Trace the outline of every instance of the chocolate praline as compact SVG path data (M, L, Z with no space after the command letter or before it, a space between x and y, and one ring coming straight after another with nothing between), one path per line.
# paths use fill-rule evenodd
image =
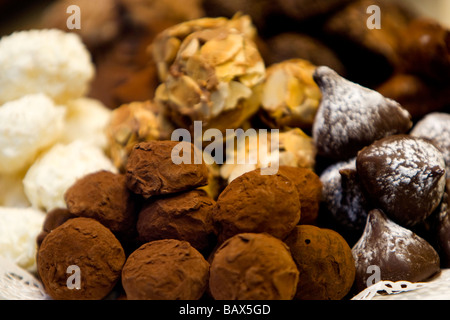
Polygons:
M125 261L125 253L120 243L110 230L94 219L81 217L70 219L49 233L44 239L39 249L37 262L38 266L38 272L48 294L55 300L99 300L105 298L112 290L120 278L120 274ZM80 285L78 289L69 286L71 278L69 266L79 273ZM71 271L76 281L77 274ZM74 280L73 285L78 285Z
M122 284L128 300L196 300L201 298L206 289L209 273L209 264L198 251L193 248L188 242L174 239L166 239L149 242L144 244L132 253L128 258L122 270Z
M156 195L175 193L196 188L207 184L209 175L208 168L203 160L201 152L192 143L173 141L161 141L149 141L136 144L130 154L126 166L127 185L130 190L146 198ZM172 159L174 154L177 160ZM177 164L180 159L181 163Z
M280 172L272 175L262 175L260 169L256 169L235 178L224 190L218 197L213 213L213 222L215 226L218 237L218 241L222 242L236 234L248 232L255 233L265 232L281 239L288 235L291 230L297 225L300 219L301 206L296 186L292 181Z
M345 297L352 287L355 277L355 262L353 258L351 249L347 242L340 234L333 230L309 225L299 225L294 229L284 241L290 249L300 273L299 281L295 298L299 300L339 300Z
M374 204L378 205L385 213L390 218L403 226L411 227L423 221L435 210L442 198L445 186L445 163L444 158L440 150L427 140L407 135L394 135L379 140L361 150L358 155L356 161L357 170L362 186Z
M210 247L214 233L212 221L212 209L216 202L208 196L205 191L199 189L156 198L145 204L139 214L137 225L137 229L139 236L139 240L143 242L166 239L175 239L187 241L195 248L200 251Z
M209 289L214 299L219 300L289 300L294 297L298 281L299 273L289 249L285 243L274 237L264 233L243 233L231 237L219 247L212 258L209 282Z
M365 230L359 241L353 246L352 251L356 266L355 288L360 291L373 284L372 278L381 280L398 281L402 280L413 282L425 281L440 272L440 259L438 254L434 248L426 241L410 230L403 227L390 220L381 210L372 210L369 214Z

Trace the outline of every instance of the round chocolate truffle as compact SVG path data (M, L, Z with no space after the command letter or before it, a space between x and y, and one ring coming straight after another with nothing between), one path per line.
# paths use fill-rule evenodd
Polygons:
M398 281L402 280L412 282L425 281L440 271L440 259L438 254L435 250L428 242L411 231L397 224L391 220L380 210L372 210L369 214L365 230L359 241L353 246L352 251L356 267L355 288L360 291L373 284L377 277L381 280Z
M345 297L352 287L355 277L355 264L350 247L344 238L334 230L322 228L310 225L298 225L284 241L290 249L293 258L297 265L300 275L295 299L302 300L339 300Z
M315 223L318 217L319 209L322 193L322 183L318 175L313 170L306 168L287 166L280 166L278 171L293 181L299 195L301 207L301 215L299 224L311 224Z
M199 189L157 198L145 204L139 214L137 225L137 229L140 241L145 242L166 239L175 239L187 241L196 249L200 251L207 249L214 234L212 219L212 209L215 205L215 201L209 197L205 191Z
M37 238L37 244L39 248L42 242L47 235L54 229L58 227L68 220L77 217L69 212L69 210L65 208L55 208L47 213L43 224L42 229Z
M55 229L46 236L41 245L38 254L38 272L48 294L55 300L97 300L102 299L110 293L119 279L125 260L125 253L120 243L110 230L94 219L81 217L70 219Z
M290 300L295 296L299 273L288 247L279 239L264 233L242 233L234 236L226 241L218 248L213 257L210 270L209 289L214 299L219 300Z
M237 234L246 232L255 233L265 232L281 239L288 235L291 230L297 225L300 219L300 205L299 196L295 184L288 178L279 172L272 175L262 175L259 168L239 176L230 183L218 197L215 208L213 210L213 220L218 236L218 241L221 242Z
M136 216L135 209L135 202L133 198L133 194L127 188L125 175L117 174L107 171L99 171L87 175L77 180L65 193L65 202L70 213L77 216L95 219L111 230L115 234L120 237L133 235L135 231Z
M187 242L174 239L165 239L149 242L144 244L132 253L128 258L122 272L122 284L128 300L196 300L201 298L206 289L209 273L209 264L200 253Z
M209 173L208 168L202 158L201 151L196 149L194 145L188 142L168 141L149 141L136 144L129 156L126 166L127 187L135 193L139 194L146 198L156 195L174 193L192 189L206 185L208 181Z
M436 208L441 200L445 187L445 163L443 155L434 145L425 139L404 135L393 135L377 141L360 151L356 160L357 171L362 185L366 192L372 200L390 218L403 226L410 227L425 220Z

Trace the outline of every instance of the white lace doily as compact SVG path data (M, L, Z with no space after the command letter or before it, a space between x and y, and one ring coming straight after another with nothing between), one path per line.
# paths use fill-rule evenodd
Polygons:
M450 269L443 269L437 277L427 282L421 282L413 283L406 281L399 281L395 282L389 281L380 281L364 290L351 299L354 300L450 300Z
M0 300L49 300L50 298L46 293L41 282L36 279L32 274L16 265L14 262L0 256Z

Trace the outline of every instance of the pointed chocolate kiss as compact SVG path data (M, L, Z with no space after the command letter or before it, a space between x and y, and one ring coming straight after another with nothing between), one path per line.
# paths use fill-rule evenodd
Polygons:
M363 187L373 202L377 204L387 215L391 219L405 227L411 227L425 220L437 207L442 198L445 188L445 163L443 155L435 146L425 139L404 135L394 135L377 141L360 151L356 160L356 167Z
M393 100L386 98L376 91L366 88L341 77L329 67L322 66L317 68L313 76L322 93L322 100L315 118L312 135L316 145L318 154L338 160L344 160L355 156L360 149L376 140L393 134L404 133L411 128L412 124L410 114Z
M352 249L353 256L355 260L356 269L355 287L359 292L379 280L399 281L401 280L415 282L425 281L437 274L440 270L440 262L439 255L429 243L408 229L402 227L391 220L380 210L372 210L369 214L364 232L360 239Z

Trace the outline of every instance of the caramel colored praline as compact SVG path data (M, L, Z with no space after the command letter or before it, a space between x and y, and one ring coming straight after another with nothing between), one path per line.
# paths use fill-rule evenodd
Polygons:
M260 169L256 169L235 178L218 197L215 208L213 210L213 219L218 237L218 241L222 242L231 237L237 234L246 232L255 233L265 232L278 238L283 239L298 224L301 215L300 210L301 206L297 189L293 182L284 175L279 172L272 175L262 175Z
M212 258L209 282L209 289L213 298L217 300L289 300L294 297L297 285L299 273L288 247L279 239L264 233L243 233L231 237L219 247Z
M112 290L119 279L122 268L125 262L125 253L120 243L110 230L94 219L81 217L69 220L53 230L45 237L39 249L37 262L39 275L48 294L55 300L100 300L107 296ZM80 289L70 289L67 281L70 276L67 272L69 266L78 266L80 274Z
M209 247L214 235L212 220L212 209L215 205L215 201L209 197L205 191L197 189L194 190L152 199L146 204L143 207L139 214L137 225L137 229L139 236L139 240L143 242L166 239L175 239L187 241L195 248L200 251Z
M145 243L131 254L128 258L122 270L122 284L128 300L196 300L202 297L206 289L209 273L209 264L198 251L191 246L188 242L174 239L165 239Z
M346 241L340 234L333 230L309 225L298 225L284 241L290 249L300 273L299 281L296 294L294 299L301 300L339 300L345 297L349 292L352 287L355 277L355 263L353 258L351 249Z
M207 184L209 175L209 170L202 158L201 151L197 150L193 144L187 142L169 141L149 141L136 144L130 154L126 166L127 185L130 190L147 198L157 195L174 193L193 189ZM172 152L181 159L190 159L189 163L185 163L175 164L172 158Z

